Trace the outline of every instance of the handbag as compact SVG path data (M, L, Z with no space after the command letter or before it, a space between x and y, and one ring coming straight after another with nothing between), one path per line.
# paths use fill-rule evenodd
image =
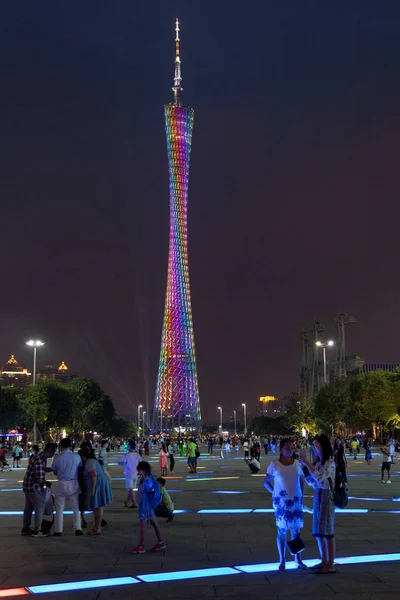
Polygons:
M345 480L344 482L343 476L337 472L335 480L335 486L333 486L332 478L329 478L329 482L331 490L333 497L334 505L340 509L342 509L346 507L348 503L348 495Z
M299 534L295 539L292 540L287 542L287 545L292 555L296 555L300 553L305 549L305 544Z

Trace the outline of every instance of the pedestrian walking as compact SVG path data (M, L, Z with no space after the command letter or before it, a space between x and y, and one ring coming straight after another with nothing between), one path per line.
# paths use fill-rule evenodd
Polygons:
M161 476L167 476L168 472L168 461L167 463L168 455L166 450L166 446L163 442L160 450L159 453L159 462L161 474Z
M78 482L78 470L82 465L82 461L79 454L72 452L72 444L71 439L67 437L60 440L60 453L54 457L51 469L57 477L58 481L54 487L55 505L56 512L55 519L55 531L54 536L61 536L63 531L63 517L66 500L70 502L73 513L73 528L77 537L83 535L82 531L80 510L79 507L79 496L80 490Z
M287 535L290 530L291 540L300 540L300 530L304 527L303 508L304 477L302 468L298 460L293 457L294 447L291 439L285 438L280 441L280 455L278 460L274 460L269 464L263 486L272 494L277 530L277 545L280 559L279 570L284 571L286 567L286 553ZM298 568L307 569L301 558L300 552L293 554ZM303 550L304 545L300 544Z
M314 466L308 459L305 450L300 450L300 462L307 470L306 481L314 488L313 507L313 517L312 532L317 541L321 558L321 562L315 568L317 574L331 574L336 573L334 565L335 551L334 528L335 507L333 497L333 493L336 479L335 474L335 464L332 458L332 448L328 437L323 434L315 436L314 445L317 461Z
M172 473L174 469L175 463L174 455L175 449L174 451L174 446L171 440L168 440L167 445L167 452L169 459L169 469L170 473Z
M134 490L137 486L137 482L138 476L137 467L141 460L139 453L135 449L136 445L134 441L130 440L128 443L128 452L123 456L121 464L124 468L125 484L125 488L127 491L127 498L124 503L125 507L130 508L136 508L136 504L134 494Z

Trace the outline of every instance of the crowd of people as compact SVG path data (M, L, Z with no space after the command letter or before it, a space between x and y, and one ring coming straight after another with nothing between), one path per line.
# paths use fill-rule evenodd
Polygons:
M300 536L304 525L303 504L305 482L314 489L312 532L317 541L321 559L314 571L318 574L336 573L334 564L335 552L334 529L336 493L338 484L346 489L348 461L346 452L356 460L363 447L366 461L369 465L373 457L371 440L357 435L345 440L339 437L331 438L321 434L315 437L231 436L186 437L172 438L160 436L154 439L112 440L84 440L77 451L72 440L68 437L60 440L59 444L47 443L41 451L36 444L25 448L17 442L11 449L3 445L0 449L1 468L11 467L7 460L7 453L11 452L13 464L19 467L23 456L27 455L29 459L23 482L25 501L21 536L46 537L54 526L54 536L62 536L64 525L63 515L66 502L71 504L73 516L73 529L76 536L82 536L87 524L84 514L93 512L94 522L87 535L99 536L107 523L104 519L103 509L113 502L109 464L109 451L123 448L124 453L119 464L123 469L127 496L123 506L137 509L140 521L139 544L131 551L135 554L144 553L146 522L153 528L157 542L151 550L156 551L166 548L156 518L164 518L169 524L174 518L174 505L166 488L166 477L174 471L176 455L187 457L187 465L190 473L196 473L201 443L205 444L210 454L219 445L222 458L241 451L251 473L259 473L261 466L261 454L277 454L276 459L269 463L263 485L271 494L276 521L279 570L286 569L286 548L290 550L299 569L307 569L300 556L305 545ZM377 445L382 456L381 480L390 484L390 472L398 446L393 440L388 439ZM154 477L146 457L150 455L150 450L159 457L160 478ZM47 478L48 472L58 477L54 486ZM46 521L46 515L51 517L52 521Z

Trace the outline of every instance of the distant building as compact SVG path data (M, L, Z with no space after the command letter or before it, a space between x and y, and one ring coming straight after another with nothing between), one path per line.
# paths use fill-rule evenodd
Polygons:
M258 398L257 405L257 410L256 412L257 416L263 416L271 418L275 418L283 415L285 411L285 401L276 397L272 396L263 396Z
M24 388L28 386L31 382L31 378L32 374L29 370L20 366L14 355L12 355L0 372L0 378L2 386L9 386L17 388Z
M352 375L357 375L361 373L374 372L372 371L381 370L389 372L394 372L400 368L400 363L364 363L363 365L357 368L352 371Z
M50 379L59 381L63 383L67 383L73 379L79 376L75 373L71 373L63 360L59 367L57 367L54 365L46 365L41 369L37 371L37 379Z

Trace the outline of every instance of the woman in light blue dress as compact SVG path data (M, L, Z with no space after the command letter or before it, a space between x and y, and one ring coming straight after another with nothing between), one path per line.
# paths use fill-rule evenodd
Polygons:
M101 524L103 517L103 508L108 505L113 501L111 485L109 479L96 458L93 450L87 447L82 447L80 453L84 469L83 473L85 478L87 491L87 505L86 510L94 512L95 521L93 529L87 535L101 535Z

